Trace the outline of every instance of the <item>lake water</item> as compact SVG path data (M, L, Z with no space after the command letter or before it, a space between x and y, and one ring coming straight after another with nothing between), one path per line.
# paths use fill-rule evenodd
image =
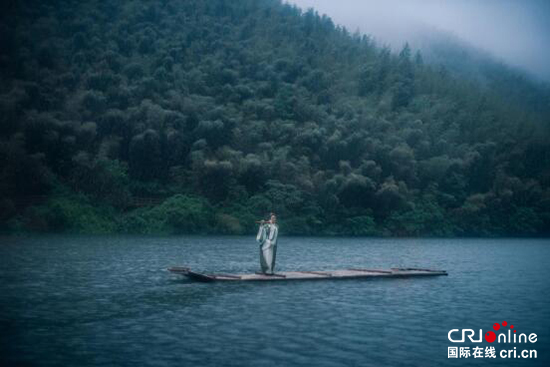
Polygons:
M450 276L401 279L281 282L261 283L196 283L165 271L168 266L185 265L200 271L223 272L252 272L258 269L258 248L253 237L129 237L33 236L27 237L0 237L0 365L5 366L377 366L383 365L424 366L488 365L509 366L550 365L550 244L548 240L504 239L378 239L280 238L276 270L314 270L359 267L386 268L396 266L446 269ZM449 346L477 346L471 343L453 344L447 338L448 330L466 328L489 331L494 323L503 321L513 324L518 333L538 334L537 343L518 344L480 343L482 347L493 345L498 353L502 349L537 350L538 359L449 359Z

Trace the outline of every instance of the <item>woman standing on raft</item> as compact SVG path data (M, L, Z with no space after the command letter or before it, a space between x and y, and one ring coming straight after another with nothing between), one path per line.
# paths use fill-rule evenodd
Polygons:
M278 227L276 223L276 216L272 213L269 221L260 221L259 231L257 235L257 240L260 244L260 264L262 273L266 275L273 275L274 271L276 255L278 231Z

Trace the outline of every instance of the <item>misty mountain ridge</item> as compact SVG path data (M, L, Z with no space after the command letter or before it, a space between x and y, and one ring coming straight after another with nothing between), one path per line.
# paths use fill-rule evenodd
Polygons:
M487 83L487 78L482 73L482 64L499 64L527 77L533 82L543 84L539 77L521 67L512 65L493 53L476 46L461 38L453 32L432 26L417 23L413 25L408 24L406 28L397 28L394 34L382 36L369 33L367 24L364 33L382 47L390 47L394 53L398 53L407 43L415 54L419 50L424 61L431 64L445 66L451 72L460 77L473 78L483 83Z
M431 27L418 25L407 33L407 42L413 50L418 50L426 63L436 66L443 66L452 75L458 78L472 80L482 87L498 89L503 95L503 99L513 97L523 99L520 103L528 103L536 110L547 116L550 111L550 103L544 103L529 101L523 97L534 94L546 96L547 101L550 101L550 83L534 73L519 66L515 66L487 50L477 47L462 39L452 32ZM504 78L509 79L507 85L512 88L508 88L502 83ZM391 48L398 52L397 46Z
M547 45L550 41L550 29L548 21L550 9L548 2L535 0L523 1L485 1L481 2L454 0L443 1L435 0L387 0L383 2L372 0L342 0L337 3L330 0L286 0L304 9L313 8L321 14L329 14L337 24L371 35L381 44L389 44L398 52L408 40L414 49L426 47L426 41L438 37L443 33L455 38L450 43L467 43L468 49L472 45L479 50L490 53L499 62L506 59L505 63L526 71L531 75L550 82L549 55L546 51Z
M391 49L394 54L398 54L407 43L411 49L412 54L419 54L424 63L437 67L441 66L454 77L474 81L478 86L490 88L504 76L509 79L513 87L509 89L502 85L494 86L503 94L503 98L521 98L526 94L545 95L550 101L550 82L543 79L538 75L520 66L513 65L491 52L474 45L463 39L453 32L430 25L419 23L409 23L402 25L394 25L394 29L386 28L382 30L378 29L376 34L370 32L368 23L360 29L356 28L353 34L364 34L372 40L373 44L379 47ZM534 103L524 100L520 103L531 103L532 107L544 114L550 113L550 103L543 105L539 102ZM313 7L312 11L317 12Z
M478 81L483 85L490 83L492 78L487 73L487 69L491 69L500 68L502 72L513 74L520 78L524 78L535 87L543 89L549 87L549 83L543 80L534 73L519 66L513 65L491 52L475 46L450 31L441 30L434 27L422 26L418 26L406 34L406 40L398 46L391 46L396 53L407 43L410 45L411 49L420 51L424 60L428 63L436 65L443 65L452 73L457 77L468 78Z

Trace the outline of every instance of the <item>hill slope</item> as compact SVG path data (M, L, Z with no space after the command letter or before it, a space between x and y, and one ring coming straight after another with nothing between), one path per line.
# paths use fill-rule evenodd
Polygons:
M472 80L458 79L442 69L427 66L406 47L397 56L377 47L366 37L352 35L312 11L304 12L276 1L134 1L121 3L109 1L17 2L4 9L1 27L0 156L3 162L0 174L2 226L8 230L157 233L248 233L254 230L254 221L272 210L279 214L283 232L300 234L395 235L538 235L550 226L550 149L546 94L535 92L534 99L543 106L539 111L505 91L515 82L504 68L496 71L503 84L483 86ZM145 198L155 205L139 207Z

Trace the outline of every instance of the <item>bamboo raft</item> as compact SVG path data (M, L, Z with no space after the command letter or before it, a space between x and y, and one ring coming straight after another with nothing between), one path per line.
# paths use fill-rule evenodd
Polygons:
M339 270L321 271L297 271L279 272L272 275L267 275L259 273L226 274L222 273L213 274L196 272L186 267L172 267L167 270L173 273L183 275L191 279L204 282L223 281L271 281L294 280L312 280L372 278L396 278L420 276L431 276L448 275L446 271L442 270L437 270L414 268L392 268L388 270L370 269L355 268Z

